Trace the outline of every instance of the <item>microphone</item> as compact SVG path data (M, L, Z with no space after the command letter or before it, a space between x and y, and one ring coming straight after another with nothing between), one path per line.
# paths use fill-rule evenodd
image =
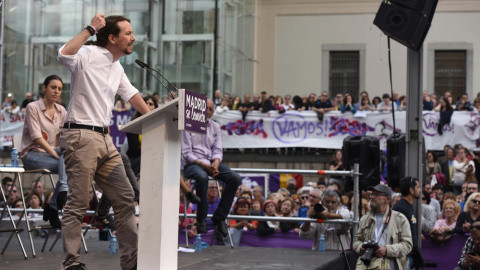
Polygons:
M164 83L160 80L155 75L152 71L154 71L157 73L174 87L177 91L178 93L178 89L161 74L157 71L155 69L151 68L145 63L137 59L134 62L142 68L148 71L163 87L168 91L172 98L173 99L175 99L175 97L173 94Z
M178 88L172 83L167 79L160 73L156 70L152 68L147 64L137 59L134 61L141 67L148 70L154 71L170 84L170 85L174 87L177 91L178 93Z
M145 69L146 68L150 68L147 64L137 59L135 61L136 64L140 66L140 67Z

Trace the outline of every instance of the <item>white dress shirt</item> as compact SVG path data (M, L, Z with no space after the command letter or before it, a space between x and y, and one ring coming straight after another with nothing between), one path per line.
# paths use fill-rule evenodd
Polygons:
M71 72L70 100L65 123L75 123L79 124L103 127L109 126L115 99L115 94L118 94L124 101L128 102L138 91L129 81L119 61L113 61L113 56L107 49L93 45L89 46L82 46L76 55L64 55L61 53L65 45L59 49L58 56L58 60L68 68Z

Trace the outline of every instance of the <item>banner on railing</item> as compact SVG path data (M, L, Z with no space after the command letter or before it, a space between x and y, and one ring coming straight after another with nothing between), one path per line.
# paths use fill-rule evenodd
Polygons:
M323 121L319 121L316 113L311 111L278 113L274 111L263 113L255 111L248 113L244 123L239 111L229 111L221 114L214 114L213 119L220 124L222 132L222 143L224 149L239 148L264 148L299 147L341 149L345 137L362 135L375 136L380 139L380 145L382 149L386 147L386 138L393 133L393 122L391 113L369 112L365 117L355 117L350 113L343 114L337 111L327 113L324 117ZM480 114L476 112L456 112L452 115L451 122L443 127L443 135L439 135L437 129L440 117L438 113L425 111L423 115L423 133L427 150L442 150L445 144L454 145L460 143L473 150L480 150ZM14 134L21 134L23 130L24 118L24 113L12 114L1 112L0 117L0 145L4 146L11 145ZM125 133L118 131L117 125L122 125L130 121L131 111L125 112L113 112L110 126L112 139L119 150L125 139ZM395 112L395 127L398 132L405 133L406 119L406 111Z
M372 112L366 114L366 117L355 117L350 113L343 114L338 111L330 112L324 115L323 121L319 121L316 113L311 111L278 113L274 111L263 113L257 111L249 112L244 122L241 113L237 111L230 111L219 114L215 114L213 118L221 127L223 148L264 148L299 147L341 149L345 137L363 135L379 137L382 150L386 147L386 138L393 133L393 122L391 113ZM460 143L469 148L476 150L480 149L480 114L473 112L455 112L452 117L451 122L443 126L443 135L439 135L437 129L440 117L439 113L424 111L423 116L423 133L427 150L442 150L445 144L453 145ZM398 132L404 133L406 125L406 111L395 112L395 127Z

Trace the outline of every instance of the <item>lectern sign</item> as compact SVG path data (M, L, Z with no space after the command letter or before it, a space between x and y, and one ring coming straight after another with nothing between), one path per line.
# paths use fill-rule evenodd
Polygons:
M204 96L194 92L187 90L183 89L179 89L179 109L178 129L202 134L206 134L207 124L207 98Z

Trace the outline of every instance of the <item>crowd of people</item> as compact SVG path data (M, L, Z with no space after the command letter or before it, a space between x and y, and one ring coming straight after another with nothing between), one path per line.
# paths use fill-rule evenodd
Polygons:
M262 91L260 95L256 94L245 94L243 99L239 96L234 97L227 93L223 94L221 90L216 90L214 101L217 112L221 112L231 110L238 110L244 113L254 110L265 112L272 110L276 110L280 113L291 110L301 111L310 110L323 113L334 110L343 112L351 112L354 114L358 111L391 111L392 109L401 111L406 110L407 100L405 95L399 96L398 92L393 92L392 96L386 93L381 96L370 97L367 91L361 91L359 100L349 93L338 93L330 99L328 91L321 92L318 96L314 93L300 96L298 95L293 96L288 94L283 96L279 95L268 95L266 91ZM469 98L468 94L464 93L457 97L453 97L450 91L445 92L443 96L439 96L423 91L423 110L440 112L447 111L480 111L480 92L472 102Z

